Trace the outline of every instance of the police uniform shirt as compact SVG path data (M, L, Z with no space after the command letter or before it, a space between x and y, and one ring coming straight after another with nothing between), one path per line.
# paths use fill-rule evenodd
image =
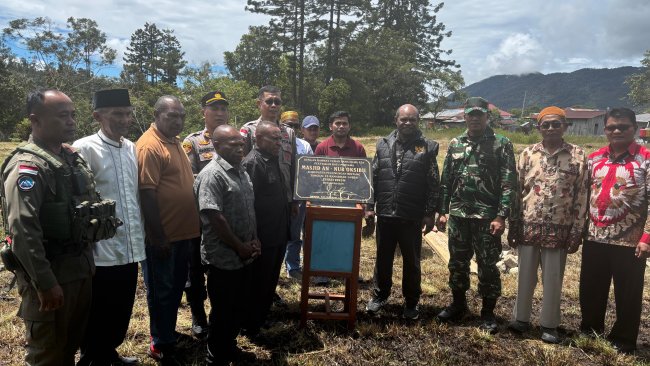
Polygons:
M211 133L206 129L192 133L185 138L182 145L185 152L187 154L192 166L192 170L194 175L198 174L212 159L217 154L211 140Z
M73 145L88 163L95 177L96 186L103 199L111 199L116 201L116 216L123 220L123 225L117 228L116 234L113 238L100 241L93 246L93 250L96 266L116 266L145 260L145 252L143 226L139 200L137 160L134 143L123 138L120 142L109 139L101 130L94 134L76 141Z

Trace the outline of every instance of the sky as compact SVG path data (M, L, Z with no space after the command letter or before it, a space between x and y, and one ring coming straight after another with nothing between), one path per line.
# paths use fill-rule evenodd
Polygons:
M645 50L650 49L650 0L448 0L438 14L438 18L453 35L443 41L442 48L454 50L449 57L459 62L467 85L494 75L509 74L568 72L583 68L610 68L622 66L639 66ZM206 61L223 66L223 52L233 50L250 25L260 25L268 23L269 17L244 11L246 0L222 0L213 2L198 0L162 0L154 1L132 0L3 0L0 4L0 27L5 28L11 19L47 16L57 24L64 25L68 16L92 18L107 35L109 45L118 51L117 65L103 71L109 74L118 74L124 53L134 30L143 27L145 22L154 23L160 28L173 29L186 54L186 61L195 65Z

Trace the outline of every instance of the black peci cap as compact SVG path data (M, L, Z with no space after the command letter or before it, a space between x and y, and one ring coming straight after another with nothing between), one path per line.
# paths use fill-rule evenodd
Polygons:
M95 109L107 107L130 107L131 105L129 96L128 89L108 89L106 90L101 90L94 93L93 100L93 108Z

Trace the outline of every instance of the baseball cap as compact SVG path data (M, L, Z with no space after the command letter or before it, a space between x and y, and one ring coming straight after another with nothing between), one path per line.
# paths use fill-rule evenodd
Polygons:
M302 126L304 128L308 128L312 126L318 126L320 125L319 121L316 116L310 115L308 116L307 116L303 119Z
M221 92L223 91L212 91L204 95L201 99L201 106L204 107L208 105L214 104L219 102L224 104L229 105L229 103L226 97L225 93Z
M473 111L478 110L484 113L488 113L489 104L486 100L481 97L472 97L467 99L464 105L464 113L467 114L471 113Z

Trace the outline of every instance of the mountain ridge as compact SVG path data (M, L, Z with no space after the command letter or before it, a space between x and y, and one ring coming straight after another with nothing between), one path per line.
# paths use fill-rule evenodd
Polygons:
M570 72L563 72L545 74L536 72L520 75L496 75L472 84L462 89L470 96L481 96L497 106L503 110L508 110L521 107L526 93L526 107L535 106L544 107L550 105L556 105L562 107L578 106L603 109L609 107L632 106L627 97L629 88L624 82L627 77L641 71L641 67L626 66L609 69L601 69L585 68Z

